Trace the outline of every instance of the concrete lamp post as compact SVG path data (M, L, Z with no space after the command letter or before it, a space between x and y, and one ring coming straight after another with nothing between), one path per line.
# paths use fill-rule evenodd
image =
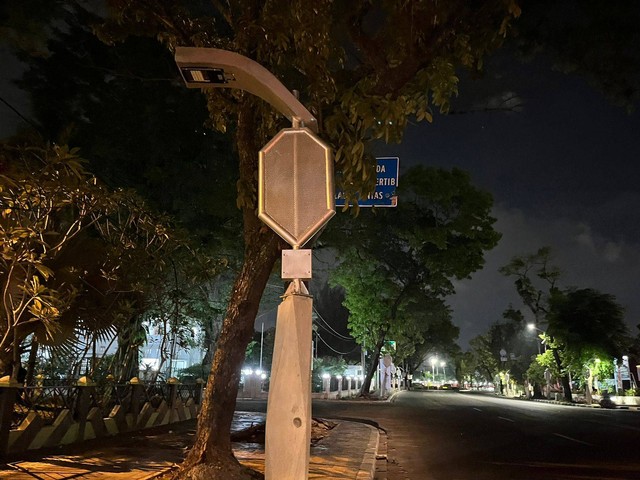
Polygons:
M308 480L311 427L311 356L308 351L312 344L312 298L302 281L311 279L311 251L300 248L316 236L335 213L335 197L332 153L330 147L315 135L318 129L317 120L273 74L253 60L233 52L210 48L176 47L175 59L187 86L191 88L234 88L244 90L265 100L292 121L292 128L281 130L259 153L258 192L258 217L294 248L282 251L282 278L291 282L278 309L267 413L265 443L265 480Z

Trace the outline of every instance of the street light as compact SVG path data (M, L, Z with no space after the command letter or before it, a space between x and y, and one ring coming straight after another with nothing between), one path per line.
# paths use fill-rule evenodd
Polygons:
M188 88L232 88L244 90L265 100L290 120L294 128L281 130L260 152L258 178L258 217L295 249L282 251L282 278L293 280L279 307L271 382L267 410L265 449L265 478L269 480L279 478L307 478L310 452L309 447L311 428L311 392L310 383L311 361L308 348L312 341L312 300L302 281L311 278L311 251L298 248L314 237L335 213L333 181L333 161L330 147L313 134L319 130L316 119L274 75L255 61L233 52L212 48L176 47L175 61Z
M539 328L533 323L532 322L527 324L527 329L533 332L534 331L538 331L543 334L547 333L545 331ZM539 341L537 342L538 351L539 356L541 353L541 348L540 346L543 341ZM545 349L546 351L546 347L545 345Z
M303 126L317 133L318 129L317 121L314 117L301 103L271 72L256 62L239 54L221 49L192 47L176 47L175 60L180 70L182 76L188 88L232 88L244 90L263 99L294 123L295 118L301 121Z
M440 364L443 370L443 382L446 382L446 362L444 361L443 360Z

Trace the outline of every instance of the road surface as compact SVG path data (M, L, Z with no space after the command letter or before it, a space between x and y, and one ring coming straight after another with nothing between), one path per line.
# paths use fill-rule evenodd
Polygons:
M434 391L400 392L392 403L370 402L314 401L313 416L353 418L364 418L376 423L387 432L388 452L387 472L379 480L419 480L584 479L640 479L640 411L576 407L500 398L493 395Z

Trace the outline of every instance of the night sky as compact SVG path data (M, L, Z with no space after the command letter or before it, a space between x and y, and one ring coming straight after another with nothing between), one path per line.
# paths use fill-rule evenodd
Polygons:
M496 229L504 234L498 246L487 254L485 268L457 285L458 294L448 300L454 311L454 323L461 328L460 345L466 349L468 340L486 331L488 325L502 318L502 313L511 303L517 308L521 306L511 279L503 277L496 271L516 255L529 254L546 245L552 247L553 263L562 270L559 287L593 288L614 295L626 311L626 319L634 336L637 332L635 325L640 324L640 298L638 284L640 275L640 113L628 114L623 108L615 106L583 78L553 71L544 60L523 64L502 53L487 63L485 79L461 81L459 97L452 110L472 113L436 116L433 124L412 125L408 130L402 144L379 146L376 154L400 156L401 171L414 164L461 168L470 172L475 185L493 193L495 204ZM514 112L483 111L504 104L521 106Z

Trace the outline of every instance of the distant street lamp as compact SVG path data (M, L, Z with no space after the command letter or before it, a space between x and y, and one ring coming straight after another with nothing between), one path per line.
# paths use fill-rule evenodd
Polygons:
M443 383L446 382L446 362L444 361L443 360L440 364L443 370Z
M435 366L438 358L432 357L430 361L431 361L432 371L432 378L435 383Z
M533 332L534 331L538 331L543 334L547 333L545 331L539 328L533 323L528 323L527 325L527 329ZM537 342L538 352L539 356L541 353L541 343L543 343L539 339Z

